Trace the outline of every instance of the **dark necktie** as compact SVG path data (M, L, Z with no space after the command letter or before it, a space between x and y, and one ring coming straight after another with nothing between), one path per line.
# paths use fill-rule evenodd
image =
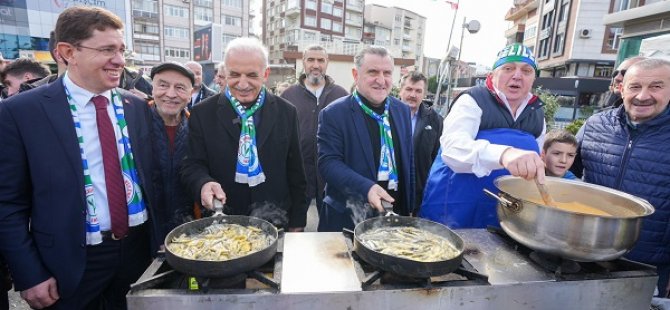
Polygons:
M127 209L125 188L120 166L116 139L113 127L107 112L108 99L103 96L96 96L91 99L95 106L96 110L96 121L98 130L98 134L102 152L105 180L112 231L115 238L122 238L127 234L128 228L128 213Z

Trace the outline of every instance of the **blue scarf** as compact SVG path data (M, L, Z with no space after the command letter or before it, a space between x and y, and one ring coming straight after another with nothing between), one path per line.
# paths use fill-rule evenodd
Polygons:
M239 183L247 183L251 187L255 186L264 182L266 178L264 174L258 157L258 153L256 141L256 131L253 116L254 113L263 106L266 93L265 87L262 88L257 100L252 106L246 108L230 93L230 89L226 87L224 94L229 101L232 107L241 119L241 130L238 151L238 156L236 170L235 181Z

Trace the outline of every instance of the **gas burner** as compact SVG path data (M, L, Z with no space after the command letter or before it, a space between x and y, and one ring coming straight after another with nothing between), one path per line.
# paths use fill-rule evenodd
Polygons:
M283 257L283 239L279 239L278 249L274 257L267 263L254 270L237 274L232 276L216 278L212 277L196 277L181 273L173 269L168 263L163 253L158 253L158 255L140 278L135 283L131 285L131 291L139 291L148 289L171 290L179 290L206 293L213 291L221 293L248 292L262 291L275 292L280 291L281 272Z
M554 272L558 276L565 274L572 274L580 272L581 268L580 264L578 262L571 260L562 258L562 257L540 252L534 251L529 254L530 259L537 264L543 268L550 271Z

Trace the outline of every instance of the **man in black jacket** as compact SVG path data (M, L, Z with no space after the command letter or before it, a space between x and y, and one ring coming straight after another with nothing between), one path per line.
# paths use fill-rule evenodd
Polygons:
M300 77L298 83L288 88L280 96L292 103L298 110L298 120L300 127L300 146L307 179L307 194L308 204L315 198L317 208L320 208L323 200L323 181L316 168L316 131L318 124L319 112L336 99L349 95L345 89L335 83L331 77L325 74L328 67L328 55L323 47L315 44L306 48L302 56L302 62L305 72Z
M191 101L187 106L187 110L189 111L197 104L203 100L216 94L216 92L204 85L202 79L202 66L198 62L192 61L188 61L183 65L193 72L195 78L195 82L193 92L191 96Z
M297 109L300 133L300 143L307 182L307 194L308 204L315 198L317 208L321 207L323 196L324 184L316 168L317 156L316 137L319 112L334 100L349 95L345 89L334 83L333 79L326 74L328 63L328 56L324 47L313 45L306 48L303 54L303 67L305 72L299 77L299 83L291 86L282 93L281 97L292 103Z
M305 195L305 179L299 143L297 114L295 107L285 100L271 94L264 85L270 73L267 50L256 38L237 38L228 44L225 54L226 87L222 92L207 99L195 106L189 119L189 141L185 159L182 163L181 180L204 207L212 210L214 197L223 201L228 207L226 214L249 215L263 218L280 227L284 227L291 231L302 231L306 223L307 205Z
M415 71L409 73L401 78L401 86L399 94L401 101L409 106L411 111L412 132L414 153L416 194L415 199L415 208L412 213L417 215L421 204L423 196L423 192L432 163L437 155L440 146L439 139L441 135L443 119L437 112L422 103L426 93L427 79L422 73Z

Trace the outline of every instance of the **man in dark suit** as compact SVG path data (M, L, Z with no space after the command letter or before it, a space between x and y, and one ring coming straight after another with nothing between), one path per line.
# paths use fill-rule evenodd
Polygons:
M149 107L144 102L124 91L116 89L125 63L124 57L125 47L122 21L109 11L95 7L71 7L60 13L55 29L58 40L58 52L68 63L67 73L53 83L14 96L0 105L0 232L0 250L7 261L17 289L30 306L37 309L48 307L55 309L124 308L129 285L139 277L150 261L148 218L148 197L152 197L151 143L142 143L151 139Z
M423 196L423 191L433 161L437 155L440 147L439 140L442 130L442 125L443 119L436 111L422 103L426 93L427 80L424 74L417 71L412 71L401 78L401 86L398 94L402 102L410 107L415 169L415 184L416 191L414 209L411 214L417 215L421 204Z
M307 206L305 193L306 183L299 143L297 112L295 107L285 100L271 94L263 85L269 74L267 50L256 38L237 38L229 43L225 53L226 89L195 106L189 120L189 146L181 170L182 181L204 207L212 209L214 197L223 201L229 208L223 211L229 214L254 215L268 220L277 226L285 227L292 231L300 231L305 227Z
M319 231L340 231L344 228L353 228L355 223L367 217L372 210L366 204L383 213L382 201L394 203L394 212L408 216L413 209L414 197L414 173L410 113L409 108L401 102L390 96L392 85L393 59L385 48L372 46L362 50L354 57L355 67L352 71L355 82L355 91L349 96L343 97L333 102L320 113L317 136L318 150L318 168L326 184L324 206L319 211Z
M183 65L194 73L195 78L195 82L193 92L191 96L191 100L187 106L187 110L190 111L193 107L195 105L199 103L203 100L209 98L217 93L211 89L204 84L203 85L202 71L203 71L202 67L198 62L192 61L188 61Z

